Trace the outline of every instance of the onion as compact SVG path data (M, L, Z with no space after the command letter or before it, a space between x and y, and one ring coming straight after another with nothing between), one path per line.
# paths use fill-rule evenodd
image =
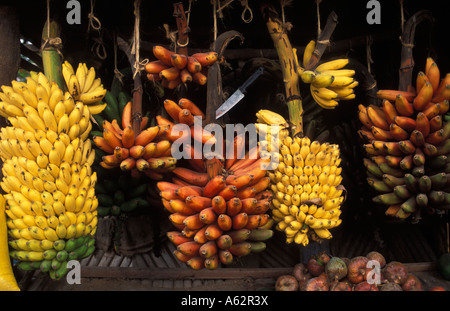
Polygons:
M368 261L369 261L366 257L362 256L357 256L352 258L351 258L347 268L348 270L348 277L349 281L355 284L359 283L365 280L366 279L367 265Z
M379 291L379 288L374 284L369 284L366 280L355 285L353 291Z
M386 265L382 271L383 275L388 282L394 282L394 283L402 285L406 280L408 276L408 272L406 267L401 263L396 261L391 261Z
M403 291L401 286L399 284L392 282L388 282L384 284L381 287L380 291Z
M342 282L336 282L331 286L330 291L352 291L352 287L346 282Z
M365 256L370 260L375 260L379 262L380 266L380 268L383 268L386 264L386 260L384 256L380 253L376 251L371 251Z
M404 283L402 285L402 289L405 291L422 291L422 285L420 280L413 274L408 274L408 276Z
M327 282L324 277L319 277L314 277L308 280L305 285L304 290L305 291L328 291L329 289L328 283Z
M330 282L337 281L341 280L342 279L346 276L348 271L347 266L343 260L341 258L337 257L332 257L326 265L325 268L325 272Z
M312 255L308 261L307 264L308 271L312 274L311 275L315 277L318 276L325 271L325 266L331 258L325 253L323 252L317 255Z
M299 263L295 265L293 269L293 275L300 283L300 281L304 281L306 279L306 275L308 272L306 265L302 263Z
M294 276L290 275L282 275L277 278L275 285L275 290L278 291L298 291L299 287L299 284L297 280Z

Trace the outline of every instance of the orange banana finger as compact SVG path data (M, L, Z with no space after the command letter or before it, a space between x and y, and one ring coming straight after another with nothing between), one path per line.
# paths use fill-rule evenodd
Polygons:
M201 109L193 102L190 100L186 98L182 98L178 101L178 105L183 109L187 109L190 110L193 115L201 117L203 119L205 119L205 115Z
M153 48L153 52L154 56L164 64L167 66L172 66L171 55L175 54L174 53L174 52L169 50L162 46L156 45Z

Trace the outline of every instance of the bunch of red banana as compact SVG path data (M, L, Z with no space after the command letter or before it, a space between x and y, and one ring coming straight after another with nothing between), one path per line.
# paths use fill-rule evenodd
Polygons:
M196 140L202 144L214 144L216 140L213 134L203 128L201 121L205 119L205 115L201 109L193 102L186 98L181 98L177 103L169 99L164 100L164 106L165 110L172 120L170 120L161 116L156 116L156 120L158 124L163 130L161 136L173 143L178 140L184 140L185 152L189 153L189 157L183 156L195 170L205 171L205 166L202 157L201 150L196 150L191 146L194 146L194 140ZM180 129L188 129L188 131L179 131L179 129L175 127L178 124L185 126Z
M143 119L139 133L135 133L132 127L131 120L131 107L132 103L128 102L122 114L121 126L115 119L111 122L107 120L103 120L103 131L102 135L94 136L93 141L97 147L107 153L99 164L103 167L108 169L118 167L124 171L130 171L134 176L138 176L143 173L152 179L157 180L163 179L165 173L169 172L175 168L176 163L176 159L171 156L171 141L167 140L164 135L170 126L154 126L145 128L147 119Z
M267 212L270 207L271 193L267 190L270 180L260 166L266 160L253 158L252 154L257 153L257 149L250 151L246 159L239 159L229 166L227 173L209 178L207 173L196 171L181 167L177 167L173 172L177 176L173 183L161 182L157 184L165 208L171 213L169 219L177 230L168 232L167 236L177 247L174 253L178 259L194 269L215 269L221 264L227 265L233 263L233 258L247 255L253 252L263 251L266 246L264 242L274 234L271 228L273 222Z
M274 234L271 228L273 221L267 213L272 195L267 189L270 182L265 170L260 167L269 159L260 159L258 146L248 150L244 157L240 158L240 151L245 142L243 135L237 135L234 139L232 153L225 155L223 161L217 160L216 164L220 163L218 170L211 170L203 156L202 151L194 148L197 144L186 144L191 169L177 166L172 172L173 176L172 182L161 181L157 184L164 207L170 214L169 219L177 230L170 231L166 234L177 247L174 253L178 259L194 269L216 269L220 264L227 265L233 263L233 258L247 255L252 252L263 251L266 246L264 242ZM197 139L202 147L206 144L216 143L216 139L199 124L195 130L191 122L184 118L187 112L202 119L206 116L193 102L183 98L177 104L169 100L165 100L165 109L174 120L170 125L172 129L177 123L190 125L191 142ZM167 130L167 137L173 141L178 138ZM171 121L159 118L158 123L164 125Z
M181 83L193 82L201 85L205 85L207 80L206 68L216 62L218 58L218 54L215 52L209 52L195 53L189 56L173 52L161 46L157 45L153 47L153 53L157 60L147 63L145 67L147 74L147 78L152 81L160 81L163 87L173 89Z
M450 209L450 166L447 159L450 153L450 123L444 121L444 114L449 110L450 90L450 73L441 79L438 66L432 59L427 58L425 72L419 72L416 79L415 91L410 92L391 90L379 90L377 96L383 100L381 107L373 105L367 107L359 105L359 118L363 125L359 132L360 136L368 142L364 146L368 157L364 159L364 164L367 170L369 184L381 194L373 198L374 202L390 206L385 214L403 219L411 216L412 220L416 222L420 219L422 211L432 212Z

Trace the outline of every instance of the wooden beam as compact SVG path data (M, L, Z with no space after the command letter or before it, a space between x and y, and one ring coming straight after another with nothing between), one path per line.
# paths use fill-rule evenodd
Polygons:
M81 266L81 278L124 278L147 279L233 279L256 278L275 278L283 274L290 273L292 272L292 268L254 268L250 269L242 268L220 268L213 270L209 270L205 269L201 270L195 270L188 268L135 268L113 267L101 267Z
M142 279L231 279L239 279L252 278L256 279L269 278L276 278L284 274L291 274L294 267L270 268L220 268L213 270L195 270L188 268L137 268L115 267L85 266L81 266L81 278L119 278ZM419 263L404 263L409 272L423 272L435 270L435 264L431 262L423 262Z

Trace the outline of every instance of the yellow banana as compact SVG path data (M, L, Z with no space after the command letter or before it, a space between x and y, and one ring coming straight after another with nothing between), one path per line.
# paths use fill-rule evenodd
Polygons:
M329 86L332 87L343 87L348 86L354 82L354 80L352 77L342 76L335 76L332 82Z
M50 130L56 132L58 129L58 125L55 117L53 113L50 109L51 108L45 108L43 112L43 118L45 126Z
M81 94L85 84L86 75L85 68L82 63L79 63L75 74L78 81L79 87L79 94Z
M334 84L336 79L334 76L326 74L319 73L315 75L315 76L311 83L314 87L319 88L324 88L330 86Z
M308 70L304 70L300 75L301 80L305 83L309 84L313 82L314 81L316 77L316 73L314 71Z
M95 69L92 67L91 66L87 72L84 85L82 89L82 93L84 93L89 92L89 91L92 86L96 76Z
M100 113L105 109L107 105L106 103L101 103L101 102L98 104L94 104L88 105L88 108L91 115L95 115Z
M83 102L85 104L96 104L100 102L104 97L106 93L107 90L101 85L96 88L86 93L82 93L79 98L79 100Z
M315 40L311 40L306 46L304 51L303 58L303 66L306 69L309 63L316 44Z
M74 74L72 74L69 79L68 86L67 84L70 95L74 98L72 99L78 100L80 96L80 85L76 75Z
M337 59L335 60L329 61L321 64L316 67L315 70L319 72L321 72L327 70L337 70L342 68L348 64L349 63L349 59Z

